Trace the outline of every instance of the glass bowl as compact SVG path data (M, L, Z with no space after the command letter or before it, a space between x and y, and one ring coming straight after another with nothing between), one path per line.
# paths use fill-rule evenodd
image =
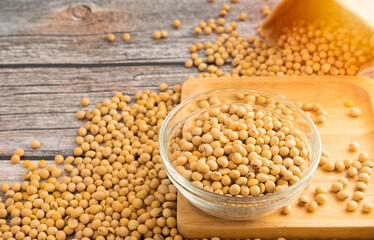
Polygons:
M208 91L190 98L180 104L169 113L162 125L159 136L159 148L162 159L167 175L183 196L196 207L209 214L221 218L233 220L251 220L273 212L280 208L299 195L305 189L318 165L321 154L321 142L319 134L316 127L313 122L304 111L283 97L266 92L253 89L243 88L227 88ZM307 154L304 158L307 162L300 180L282 190L276 192L258 196L238 197L218 194L204 189L195 185L182 176L173 166L171 159L171 154L176 150L171 148L171 144L176 136L186 134L192 121L200 114L228 103L233 104L249 104L255 109L260 109L292 124L297 133L298 137L305 143Z

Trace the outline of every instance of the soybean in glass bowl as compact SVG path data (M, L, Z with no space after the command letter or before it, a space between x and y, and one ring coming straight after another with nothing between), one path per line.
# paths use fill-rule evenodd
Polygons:
M310 181L312 176L318 165L321 153L321 142L319 134L316 127L311 119L298 107L284 98L270 93L253 89L243 88L227 88L208 91L187 99L171 111L166 118L161 128L159 138L159 148L163 163L168 176L179 191L188 201L201 210L216 217L233 220L252 220L271 213L277 210L295 198L306 188ZM306 155L304 157L305 162L300 179L296 182L279 191L268 193L264 192L258 196L248 196L244 197L218 194L195 185L180 174L174 167L172 161L172 155L177 151L183 150L173 147L176 139L182 137L190 131L197 117L204 113L216 108L219 108L227 104L240 106L245 104L250 106L254 110L263 112L276 117L285 123L292 125L295 133L305 144Z

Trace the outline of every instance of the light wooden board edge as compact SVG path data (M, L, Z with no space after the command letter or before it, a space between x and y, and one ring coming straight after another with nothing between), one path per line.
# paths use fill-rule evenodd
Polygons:
M251 80L256 79L260 82L263 81L268 81L271 77L240 77L234 78L226 77L228 78L221 77L223 78L205 78L200 81L198 86L190 83L196 81L196 79L189 79L185 81L182 86L182 93L181 100L183 101L197 94L204 92L200 90L202 86L206 87L210 87L211 90L215 89L235 87L240 88L247 80ZM374 99L374 79L364 76L310 76L305 76L301 77L295 76L287 76L285 77L279 77L277 81L280 83L285 82L288 80L295 81L299 80L301 78L308 78L314 81L320 81L322 82L327 80L338 81L345 81L351 84L355 84L360 86L366 89L372 100L373 103ZM192 91L193 95L187 97L183 95L183 89L189 89L196 89ZM223 85L219 87L213 87L213 85L217 85L217 83ZM227 84L231 81L236 83L234 84ZM350 80L354 77L354 81Z
M374 219L368 220L366 225L362 226L362 221L352 221L352 225L348 228L344 226L339 225L339 221L335 220L331 220L319 219L324 223L323 226L317 227L308 227L313 225L316 219L312 219L308 221L303 221L302 225L298 220L293 225L289 225L289 216L283 216L279 211L273 214L281 215L285 219L277 222L276 226L265 223L260 228L257 226L251 227L249 222L233 221L237 226L237 227L230 226L230 231L225 231L217 233L217 229L209 229L202 226L207 223L212 223L210 222L206 222L206 214L190 203L182 194L178 193L177 203L179 203L177 206L177 220L187 216L187 214L193 214L200 219L199 221L194 223L182 223L178 220L178 230L181 235L190 239L210 238L219 236L220 238L227 239L246 239L259 237L262 239L276 239L280 237L285 237L288 239L373 239L374 233ZM223 229L227 226L227 221L215 217L211 217L218 227ZM242 223L246 225L246 230L244 233L243 231ZM304 212L309 215L314 213ZM342 220L344 223L346 220Z

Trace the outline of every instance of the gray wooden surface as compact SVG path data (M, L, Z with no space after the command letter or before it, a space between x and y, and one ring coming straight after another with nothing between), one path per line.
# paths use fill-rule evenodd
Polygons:
M81 109L91 109L98 102L110 97L118 90L133 95L137 90L156 89L160 83L165 82L171 85L181 83L190 75L197 75L197 70L184 68L184 62L190 55L188 48L190 44L216 39L216 34L195 36L192 31L200 21L216 18L223 3L229 3L229 0L218 0L214 3L210 3L206 0L98 0L87 2L68 0L39 0L35 1L21 0L1 0L0 5L0 183L19 181L24 170L20 164L12 165L9 160L14 149L19 148L25 149L24 159L38 160L43 159L50 160L57 154L70 155L76 146L74 140L77 128L84 124L75 118L75 112ZM257 24L263 21L261 10L262 5L274 6L279 0L240 0L238 4L234 4L225 20L238 22L238 32L245 37L256 33ZM169 32L169 38L160 40L153 40L153 31L165 29ZM32 150L29 145L32 139L38 139L41 143L40 149ZM90 97L91 103L89 107L82 108L79 101L83 97ZM117 40L113 43L108 43L105 39L106 33L115 33ZM129 42L124 42L120 39L123 32L129 32L133 39ZM237 21L241 11L247 12L249 18L244 22ZM183 23L178 30L173 29L172 22L176 17ZM363 75L374 76L374 71L369 70Z

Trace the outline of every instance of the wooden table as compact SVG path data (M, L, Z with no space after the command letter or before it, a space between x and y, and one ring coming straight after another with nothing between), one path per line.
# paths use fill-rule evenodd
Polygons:
M71 0L48 0L26 1L1 0L0 6L0 183L7 182L21 181L24 169L19 165L12 165L9 160L15 148L25 148L25 159L36 160L52 160L56 154L71 155L75 145L76 129L84 124L75 118L76 111L83 109L92 109L96 103L112 96L113 92L120 91L132 95L137 91L147 89L157 89L160 83L165 82L171 85L180 84L190 75L197 75L197 69L186 69L183 64L190 55L188 48L190 44L216 39L216 34L195 36L192 29L201 21L216 18L223 3L228 3L230 0L218 0L214 3L208 3L208 0L125 0L96 0L84 3ZM261 10L262 5L274 6L279 0L240 0L240 3L233 4L226 21L238 21L238 29L242 37L256 34L257 24L263 21ZM167 39L153 40L153 31L165 29L170 33ZM85 108L79 106L81 97L90 97L91 105ZM40 149L32 150L29 145L32 139L38 139L41 143ZM117 40L113 43L107 42L105 38L107 33L114 33ZM132 37L130 42L121 41L121 37L124 32L129 32ZM177 18L183 23L178 30L173 29L172 21ZM243 11L247 12L249 18L244 22L239 22L239 14ZM367 70L364 75L374 77L374 70Z

